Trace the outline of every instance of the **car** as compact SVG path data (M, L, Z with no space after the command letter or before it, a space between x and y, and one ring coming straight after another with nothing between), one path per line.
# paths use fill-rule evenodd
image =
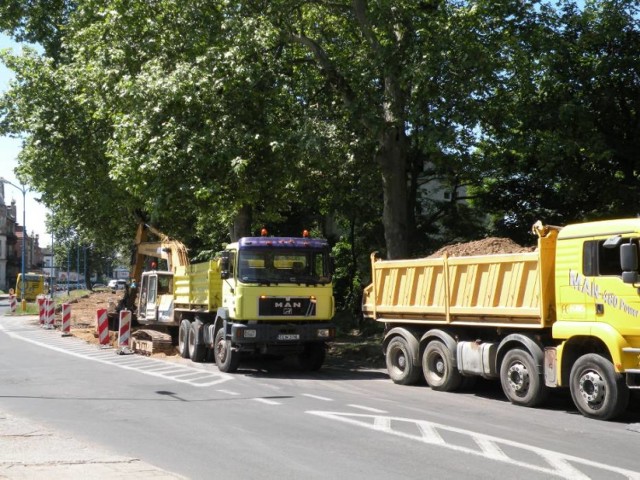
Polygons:
M108 287L112 289L113 290L122 290L126 288L128 284L127 280L121 279L115 279L109 281Z

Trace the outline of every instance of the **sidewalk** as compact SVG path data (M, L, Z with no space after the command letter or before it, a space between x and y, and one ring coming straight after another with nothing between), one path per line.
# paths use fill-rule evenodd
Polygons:
M170 479L183 479L184 477L159 469L136 458L123 456L112 453L97 445L91 445L80 442L71 437L44 427L24 418L20 418L0 411L0 479L78 479L99 479L128 478L161 480Z

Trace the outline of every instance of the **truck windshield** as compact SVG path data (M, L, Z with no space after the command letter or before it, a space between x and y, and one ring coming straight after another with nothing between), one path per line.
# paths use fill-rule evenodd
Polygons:
M244 283L274 284L283 283L304 284L308 285L327 284L331 281L328 266L328 254L322 251L296 250L287 250L247 249L239 251L238 260L238 280Z

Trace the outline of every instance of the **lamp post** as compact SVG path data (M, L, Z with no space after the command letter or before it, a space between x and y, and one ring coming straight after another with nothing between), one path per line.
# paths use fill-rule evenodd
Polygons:
M26 194L27 188L23 185L19 186L1 177L0 178L0 182L11 185L21 191L23 196L23 231L22 246L21 277L21 300L23 311L25 308L24 298L25 292L25 262L26 240L27 231L26 228Z

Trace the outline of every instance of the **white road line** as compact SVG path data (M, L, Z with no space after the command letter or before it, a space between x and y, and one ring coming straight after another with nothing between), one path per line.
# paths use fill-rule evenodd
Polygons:
M325 397L315 395L311 394L301 394L304 396L315 399L323 401L329 402L333 401L333 399Z
M263 403L269 405L281 405L281 402L278 402L271 400L263 398L254 398L253 400L257 402Z
M421 434L421 440L425 442L430 444L441 445L445 445L446 443L437 430L433 426L423 423L416 425Z
M231 391L230 390L218 389L217 392L218 392L229 395L234 396L236 396L241 395L237 392Z
M578 468L582 466L599 469L606 472L618 474L630 480L640 480L640 472L626 469L525 444L437 423L400 417L387 417L383 419L373 415L323 411L307 411L306 413L389 434L409 439L431 445L436 445L452 450L493 460L562 478L577 479L590 478ZM506 446L516 449L525 450L534 453L546 461L548 467L519 460L510 457L502 450L501 446ZM443 439L439 434L439 430L468 436L478 445L478 449L447 443ZM419 434L408 433L393 428L394 422L414 424L418 428Z
M221 384L232 379L234 377L227 374L215 372L208 372L202 369L193 369L189 367L176 365L165 365L162 361L151 359L146 359L148 363L148 367L141 367L135 368L119 362L114 350L110 350L112 357L105 355L101 355L97 357L88 353L81 353L69 350L64 347L59 347L49 344L46 337L43 341L30 338L23 333L36 332L38 330L29 330L21 329L21 333L17 333L9 330L4 326L0 324L0 330L4 332L11 337L49 349L58 352L96 362L155 377L159 377L168 380L187 384L198 387L207 387ZM212 379L204 383L203 378L191 380L178 378L179 377L166 374L169 372L181 372L190 371Z
M348 404L348 406L354 408L374 413L388 413L388 412L374 408L355 404Z
M497 460L504 460L509 458L500 447L496 445L496 443L490 440L483 438L474 438L474 440L478 445L487 457Z

